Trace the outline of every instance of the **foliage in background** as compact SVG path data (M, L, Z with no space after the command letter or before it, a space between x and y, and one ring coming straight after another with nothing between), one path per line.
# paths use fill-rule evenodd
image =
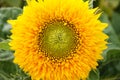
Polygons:
M102 15L100 18L101 21L109 24L108 28L105 29L104 32L109 35L109 39L106 41L110 42L108 44L108 49L103 52L103 57L105 58L101 61L99 61L99 65L97 68L97 70L92 70L89 75L88 80L119 80L120 78L120 0L89 0L90 5L89 3L90 8L96 7L99 6L99 10L96 12L98 13L102 11L103 14ZM11 27L10 24L7 23L7 20L12 19L16 19L18 15L20 15L22 12L22 7L26 4L25 0L0 0L0 80L31 80L29 76L22 71L17 65L12 62L14 58L13 54L15 52L10 50L10 46L8 44L10 40L10 38L9 36L11 35L10 31ZM83 1L88 1L86 0L85 0Z

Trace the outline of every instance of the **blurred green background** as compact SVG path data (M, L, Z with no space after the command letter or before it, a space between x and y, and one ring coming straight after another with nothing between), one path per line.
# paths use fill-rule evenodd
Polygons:
M88 80L120 80L120 0L89 0L89 4L90 8L94 8L98 6L99 8L97 12L96 10L96 14L101 12L103 13L99 19L103 22L105 22L109 24L108 28L103 31L110 36L108 40L109 44L108 45L108 49L103 52L103 54L104 60L99 61L99 65L97 68L97 70L92 70L89 75ZM9 46L8 44L10 40L10 38L11 32L10 34L11 25L7 23L7 20L10 19L16 19L18 15L22 13L22 7L26 5L26 1L24 0L0 0L0 80L31 80L30 76L26 74L20 69L18 65L17 65L12 62L14 58L13 53L14 55L14 51L11 51ZM88 0L83 0L86 1Z

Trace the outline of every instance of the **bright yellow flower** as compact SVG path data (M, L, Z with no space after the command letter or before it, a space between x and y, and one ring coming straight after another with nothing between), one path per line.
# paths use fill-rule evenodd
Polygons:
M14 62L18 64L22 69L30 75L33 80L41 80L39 79L46 80L75 80L86 79L91 69L96 69L97 64L98 66L97 60L98 60L102 59L101 52L107 48L105 39L107 39L107 36L101 31L108 25L104 23L101 23L98 19L100 15L99 14L97 15L93 13L97 10L95 9L89 9L88 4L88 2L84 2L81 0L43 0L45 1L39 0L27 0L28 5L24 7L23 12L23 14L18 17L17 20L11 20L8 22L12 24L12 37L11 35L12 41L10 42L11 48L16 51L15 52L14 56L15 56Z

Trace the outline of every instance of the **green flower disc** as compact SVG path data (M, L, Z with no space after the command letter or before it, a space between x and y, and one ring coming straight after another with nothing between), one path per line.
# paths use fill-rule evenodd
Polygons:
M42 41L41 45L43 52L44 50L46 54L51 57L57 58L57 59L65 57L69 55L74 49L76 45L76 37L74 29L71 27L66 22L66 24L63 22L55 22L50 24L49 25L48 23L47 28L46 27L43 31Z

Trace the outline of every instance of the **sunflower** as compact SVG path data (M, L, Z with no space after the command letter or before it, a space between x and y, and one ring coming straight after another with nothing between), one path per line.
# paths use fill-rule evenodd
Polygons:
M27 0L28 5L23 8L23 14L20 15L17 19L18 20L10 20L9 23L12 24L12 29L11 31L12 33L11 37L12 41L10 43L11 49L15 50L15 54L14 55L15 57L14 62L20 66L23 70L31 76L32 80L41 80L39 79L46 80L74 80L85 79L88 77L89 73L92 69L96 69L98 65L97 61L101 59L102 59L101 52L107 48L105 39L109 38L103 32L104 28L106 28L107 24L103 23L101 23L98 19L100 15L101 14L94 14L96 10L97 9L89 9L88 2L84 2L81 0L43 0L45 1L39 0Z

